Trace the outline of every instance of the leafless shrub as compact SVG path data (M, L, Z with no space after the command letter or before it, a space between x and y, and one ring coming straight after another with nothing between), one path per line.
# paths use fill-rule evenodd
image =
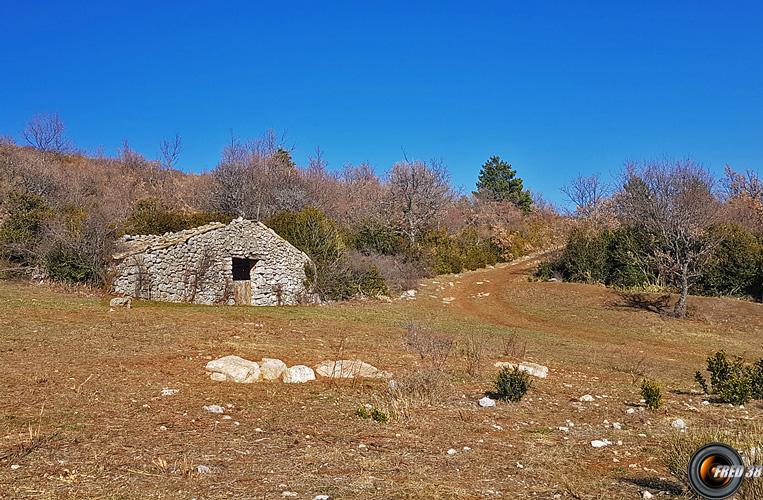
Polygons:
M429 367L430 368L413 368L397 379L390 381L386 391L381 396L382 403L395 415L405 418L410 416L409 411L416 407L435 404L443 399L446 395L450 386L450 378L447 372L441 369Z
M433 161L428 164L419 161L411 162L406 162L395 163L389 174L386 204L391 221L404 236L413 244L422 233L441 217L445 209L453 200L453 193L447 172L441 163Z
M419 355L420 359L425 365L435 369L443 369L453 349L454 343L454 339L448 335L434 333L428 326L415 323L410 323L406 325L405 343L407 348Z
M58 113L53 114L43 114L35 115L27 124L22 134L27 143L39 150L45 152L66 153L71 151L72 146L69 140L64 137L64 125Z
M176 165L182 149L182 141L179 134L175 134L173 138L167 139L163 139L160 143L160 159L161 165L165 168L172 169Z
M348 251L347 256L348 260L359 268L369 269L374 265L381 275L390 293L394 295L406 290L416 288L420 279L432 275L424 262L407 260L400 256L391 256L374 254L366 255L356 251Z
M183 280L185 287L186 294L183 300L190 303L195 303L196 296L199 291L207 281L214 262L214 253L211 247L205 245L201 250L198 256L186 265Z
M579 176L574 179L567 185L560 189L565 196L575 207L575 214L583 218L587 218L596 212L602 205L607 198L609 193L609 187L605 182L604 183L598 173L590 176Z
M501 351L503 356L518 359L523 359L526 353L527 344L526 340L519 339L516 334L511 334L501 339Z
M128 265L133 268L134 276L135 275L133 296L137 298L143 298L149 300L152 298L151 282L149 273L142 254L129 257Z
M460 352L465 362L465 366L467 374L472 377L478 376L481 372L483 362L486 349L486 343L484 338L471 334L464 337L460 343Z

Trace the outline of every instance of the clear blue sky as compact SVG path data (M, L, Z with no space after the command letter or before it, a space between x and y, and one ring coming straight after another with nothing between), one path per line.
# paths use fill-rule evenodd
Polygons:
M213 168L232 130L238 137L253 137L270 127L284 132L299 164L318 145L333 169L347 162L369 161L380 172L402 157L402 147L410 158L443 158L457 185L471 190L482 162L495 153L514 164L530 189L560 201L559 187L578 173L616 173L625 160L691 156L719 172L727 162L737 168L763 169L763 6L758 2L401 2L150 2L4 2L0 35L0 134L17 136L28 118L38 112L60 112L74 142L89 152L100 146L112 154L124 138L146 156L156 157L160 138L179 132L185 141L181 167L194 172Z

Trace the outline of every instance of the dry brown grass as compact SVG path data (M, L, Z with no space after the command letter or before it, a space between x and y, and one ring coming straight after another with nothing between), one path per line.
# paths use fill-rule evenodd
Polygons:
M71 294L44 287L0 282L0 401L0 496L140 498L271 498L288 489L307 499L320 492L339 498L468 498L498 495L504 497L633 498L643 489L672 491L678 485L659 457L667 439L675 433L669 422L682 417L692 430L738 424L762 415L759 402L740 408L701 405L702 396L688 391L707 354L722 344L729 353L761 357L762 306L739 301L691 297L703 317L686 320L667 320L654 313L611 305L617 294L603 288L585 285L527 282L528 267L520 264L426 281L416 301L277 308L214 307L145 303L108 313L108 299ZM388 391L386 381L317 382L290 387L275 382L247 385L212 383L202 369L208 359L234 353L254 361L266 355L309 365L337 357L362 359L403 379L424 369L420 355L404 347L407 322L425 325L438 335L459 339L468 334L493 346L513 334L516 340L510 353L485 349L481 373L465 377L463 357L449 355L441 365L448 384L433 397L414 395L405 416L383 424L355 417L357 407ZM475 403L491 386L495 361L510 356L550 366L549 378L535 381L523 401L483 410ZM661 410L625 413L626 407L640 408L638 388L631 381L643 356L649 373L666 386ZM207 404L223 404L230 421L202 410ZM589 441L603 438L624 443L593 450ZM582 393L598 396L593 403L577 402ZM175 396L161 397L163 386L180 390ZM198 473L196 465L209 465L211 473ZM443 296L456 297L451 304L442 303ZM620 431L603 421L622 423ZM568 433L557 430L573 421Z

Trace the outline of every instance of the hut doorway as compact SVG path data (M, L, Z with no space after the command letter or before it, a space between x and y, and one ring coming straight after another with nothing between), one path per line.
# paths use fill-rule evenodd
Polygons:
M252 293L251 272L257 263L256 259L232 257L233 293L234 300L236 305L252 305Z

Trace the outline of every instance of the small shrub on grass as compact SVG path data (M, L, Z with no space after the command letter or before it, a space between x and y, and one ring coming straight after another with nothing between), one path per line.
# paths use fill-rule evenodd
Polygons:
M641 384L641 396L645 401L648 408L654 410L658 409L662 403L662 389L660 384L656 380L644 378Z
M356 411L356 415L362 419L373 420L379 423L387 423L390 419L390 414L370 405L361 405Z
M695 380L708 392L716 394L722 402L738 405L743 405L753 399L763 399L763 358L751 366L746 364L743 358L738 356L731 358L722 350L707 357L707 370L710 374L710 384L713 391L708 391L707 382L700 371L695 372Z
M744 360L738 356L730 360L723 349L712 355L707 358L707 370L710 374L710 380L713 391L717 393L721 388L723 384L735 374L741 374L744 370Z
M517 367L511 368L505 367L498 373L494 382L495 394L497 398L506 401L519 402L529 389L531 385L531 380L529 375Z
M752 397L752 390L750 382L750 378L740 373L733 373L718 389L717 394L722 401L736 405L743 405L749 402Z

